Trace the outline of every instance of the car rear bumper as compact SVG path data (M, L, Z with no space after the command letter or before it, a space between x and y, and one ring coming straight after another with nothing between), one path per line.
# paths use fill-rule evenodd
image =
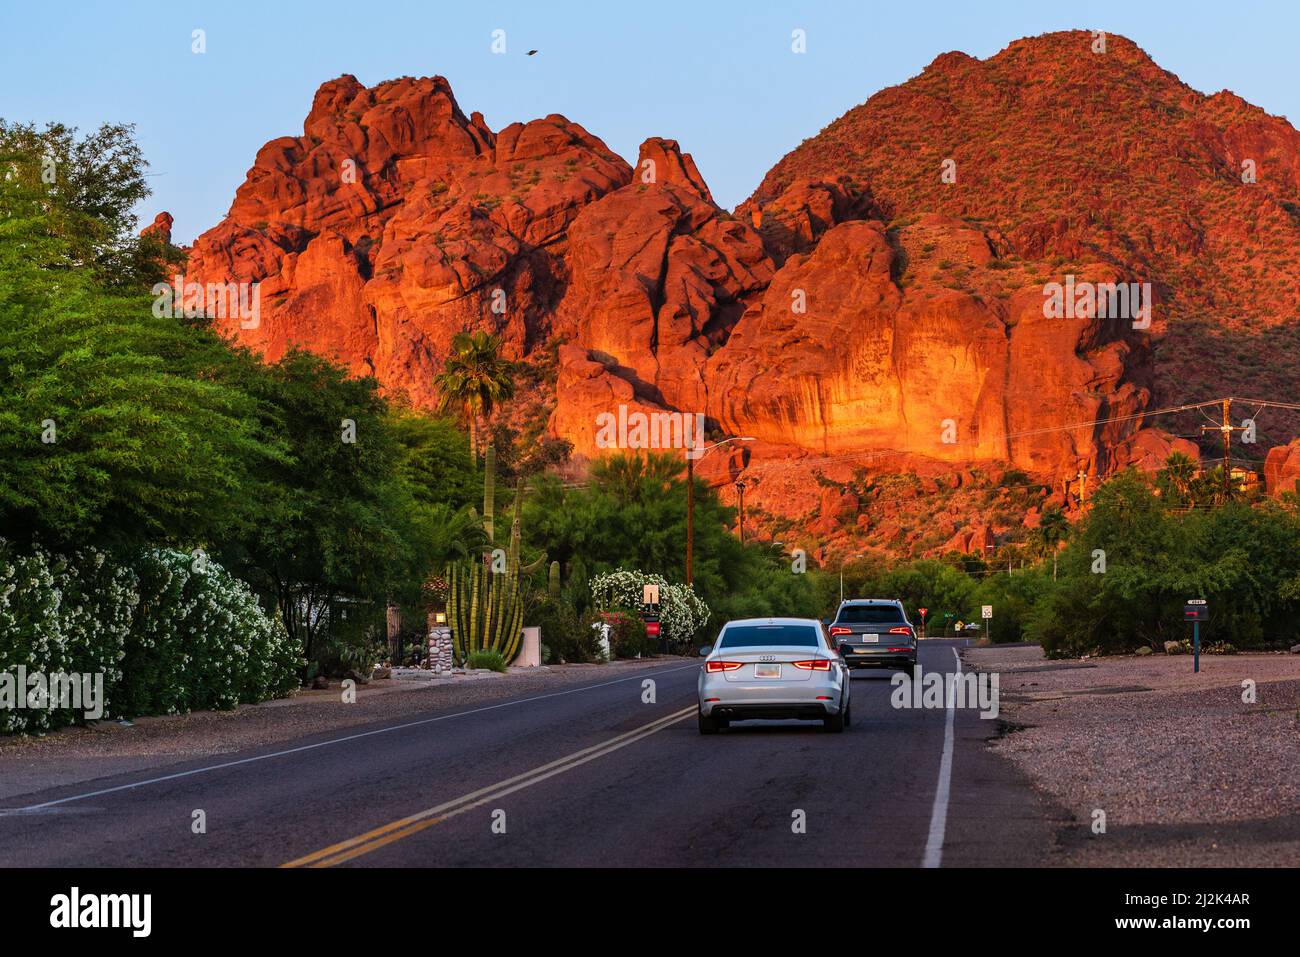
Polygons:
M713 679L701 681L699 688L699 705L701 713L707 717L713 715L739 720L753 719L818 718L838 714L843 691L841 687L829 681L770 682L764 683L756 681L734 682Z
M901 668L912 669L916 664L916 654L915 649L907 652L848 652L844 654L844 659L849 668L854 670L876 668Z
M747 720L819 720L837 714L839 710L836 702L813 702L815 703L717 704L708 705L709 710L703 712L706 716L734 721Z

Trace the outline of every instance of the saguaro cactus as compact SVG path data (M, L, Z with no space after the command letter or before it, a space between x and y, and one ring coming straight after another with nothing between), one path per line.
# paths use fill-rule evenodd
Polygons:
M560 563L557 561L552 561L550 565L548 579L548 594L551 599L558 599L560 595L561 585L561 574Z

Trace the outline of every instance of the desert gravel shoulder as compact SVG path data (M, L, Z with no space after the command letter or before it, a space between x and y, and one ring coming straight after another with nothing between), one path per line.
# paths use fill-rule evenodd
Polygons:
M241 707L232 711L205 711L182 715L138 718L130 728L108 719L89 727L70 727L42 736L0 738L0 809L11 796L97 779L109 775L162 767L199 758L270 747L312 735L416 717L426 713L474 706L517 697L526 697L692 665L699 659L664 657L646 660L624 660L608 663L512 669L507 675L473 676L441 681L381 679L357 687L356 703L344 704L337 680L327 690L302 690L290 697Z
M962 660L979 671L999 673L1001 716L1009 732L991 743L994 750L1012 761L1073 817L1059 832L1058 862L1067 866L1300 866L1300 656L1285 654L1202 655L1200 674L1194 674L1190 655L1154 655L1049 661L1036 645L964 649ZM1093 834L1094 812L1105 812L1106 834ZM1243 701L1245 681L1255 682L1256 701Z

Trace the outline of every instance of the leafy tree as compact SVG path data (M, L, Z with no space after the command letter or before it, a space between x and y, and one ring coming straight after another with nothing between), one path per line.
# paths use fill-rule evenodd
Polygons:
M50 545L171 543L187 546L217 537L246 515L251 472L276 459L277 449L257 437L253 399L215 373L234 359L212 334L153 316L144 297L104 289L88 268L53 271L28 254L33 245L51 251L68 243L43 231L38 221L16 217L0 221L0 514L11 537L42 540Z
M1063 510L1057 506L1052 506L1043 510L1035 536L1040 556L1051 555L1054 579L1056 577L1059 545L1067 539L1070 531L1070 524Z
M148 165L135 141L131 125L105 124L92 134L78 138L76 129L49 123L43 130L29 124L12 124L0 119L0 170L5 171L0 203L5 219L18 218L36 222L50 242L27 246L28 261L53 269L89 268L100 283L119 289L143 289L164 276L167 253L156 240L140 240L133 208L150 193L144 173Z
M1256 508L1238 500L1211 510L1178 511L1143 477L1131 471L1106 482L1092 499L1091 509L1062 555L1062 580L1058 588L1041 597L1032 612L1025 632L1052 654L1075 654L1092 651L1128 651L1141 643L1158 649L1164 641L1188 637L1181 610L1186 599L1199 597L1210 601L1211 622L1202 633L1241 646L1262 644L1295 633L1300 594L1292 587L1300 571L1300 525L1294 512L1270 503Z
M342 367L305 351L292 350L263 373L250 377L247 384L262 408L262 427L286 445L286 455L266 470L261 486L258 520L244 536L221 546L221 553L249 582L274 597L287 630L300 641L309 660L339 603L377 607L393 592L423 578L418 545L418 499L403 478L417 469L402 445L374 378L350 378Z

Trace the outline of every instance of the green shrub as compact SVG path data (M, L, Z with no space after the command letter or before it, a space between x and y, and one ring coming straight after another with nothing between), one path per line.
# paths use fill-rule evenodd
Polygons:
M487 669L501 673L506 673L507 665L503 657L498 651L487 649L478 649L470 653L467 659L466 666L470 669Z
M562 599L545 599L529 616L529 620L541 628L541 638L550 653L547 660L563 663L584 663L600 660L601 652L599 642L593 630L582 625L572 605Z
M611 625L610 642L611 656L616 659L629 659L654 655L659 649L659 638L647 636L645 622L637 611L627 607L618 607L602 614L600 619Z

